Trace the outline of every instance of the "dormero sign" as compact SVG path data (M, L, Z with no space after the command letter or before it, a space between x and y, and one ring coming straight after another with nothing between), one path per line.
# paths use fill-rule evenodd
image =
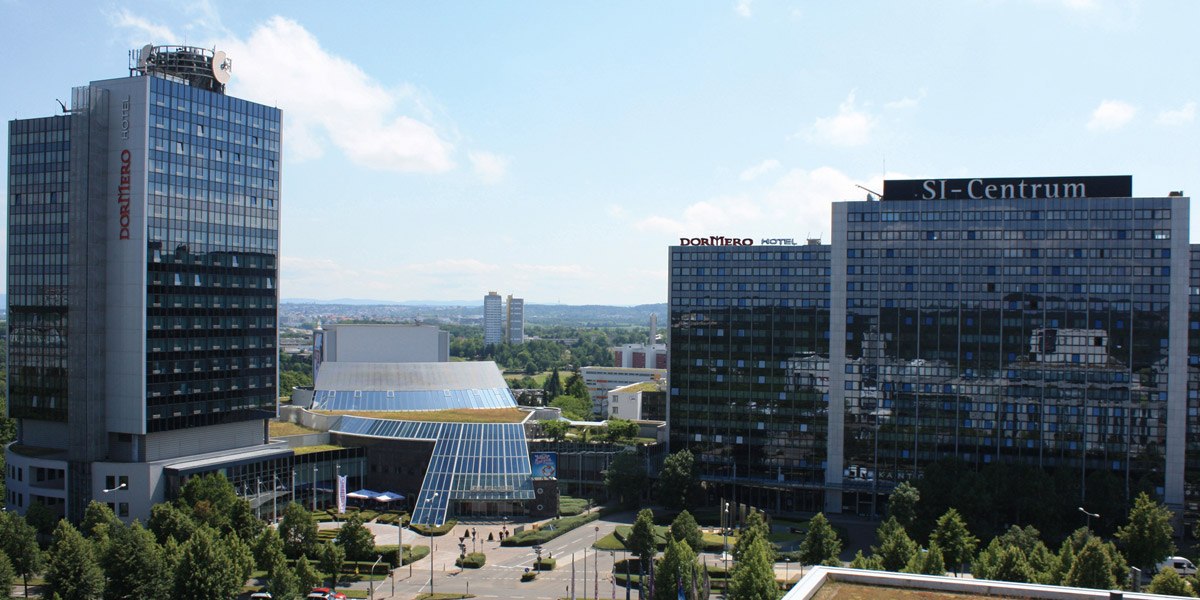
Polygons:
M889 180L885 180L882 200L937 200L1066 198L1132 197L1132 176L1081 176L1074 177L997 178Z

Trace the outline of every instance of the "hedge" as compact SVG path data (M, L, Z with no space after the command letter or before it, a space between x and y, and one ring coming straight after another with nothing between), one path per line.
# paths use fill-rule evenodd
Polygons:
M504 546L531 546L545 543L567 532L600 518L601 513L593 512L583 515L556 519L543 525L539 529L527 530L505 538L500 544Z
M429 547L421 545L415 546L407 544L403 545L403 554L400 562L398 565L396 555L397 545L391 544L389 545L379 545L375 547L375 552L382 555L387 563L393 568L404 565L407 565L427 556L429 552Z
M486 554L479 552L468 553L465 557L460 557L455 561L456 566L463 568L470 568L477 569L482 567L486 562Z
M526 582L534 580L537 576L537 572L531 571L526 571L521 576L521 581Z
M550 558L543 558L534 562L534 571L550 571L555 569L556 565L556 559Z
M429 527L431 526L420 524L411 524L410 528L422 536L441 536L450 532L457 524L457 520L451 520L439 526Z

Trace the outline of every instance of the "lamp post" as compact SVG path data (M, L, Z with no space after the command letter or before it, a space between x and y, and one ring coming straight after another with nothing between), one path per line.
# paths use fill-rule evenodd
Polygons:
M278 523L277 501L279 488L277 472L273 474L272 499L272 523Z
M127 483L121 483L114 488L108 489L103 489L101 493L109 493L128 488Z
M369 594L368 599L373 600L374 596L374 581L373 577L375 568L379 563L382 559L382 555L379 555L376 560L371 567L370 571L371 577L369 588Z
M616 600L615 591L615 551L609 550L610 558L613 564L613 572L610 576L611 586L611 600Z
M630 600L631 592L631 586L630 575L628 559L627 550L623 550L623 559L625 563L626 573L626 600Z
M314 464L313 471L314 475L312 483L312 512L315 513L317 509L317 487L318 467Z
M1090 518L1100 518L1100 515L1097 513L1091 513L1085 510L1082 506L1078 507L1078 511L1086 515L1086 523L1088 531L1090 532Z
M434 592L434 576L433 553L434 543L433 545L432 527L430 523L426 523L429 540L430 552L429 550L430 566L430 595L433 596ZM431 502L438 497L439 493L435 493L425 500L427 515L431 509Z
M723 509L722 516L723 544L723 557L725 564L725 576L728 577L729 566L728 561L729 556L728 551L728 540L729 518L729 502L725 501Z
M784 556L783 560L785 564L785 587L789 580L789 574L790 558Z
M599 552L593 547L593 556L594 562L593 566L594 576L594 590L593 599L598 599L598 556ZM599 526L594 526L594 542L593 546L595 546L598 541L598 536Z

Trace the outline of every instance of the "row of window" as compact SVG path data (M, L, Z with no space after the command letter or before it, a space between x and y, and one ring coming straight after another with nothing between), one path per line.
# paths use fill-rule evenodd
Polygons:
M847 248L847 258L940 258L944 259L975 258L990 259L1013 258L1064 258L1085 259L1110 258L1147 260L1157 258L1171 259L1171 248L1114 248L1108 247L1086 248L1059 248L1051 247L1029 248L1010 247L1002 248L932 248L928 247L912 248Z
M1062 276L1135 277L1170 276L1171 270L1169 266L1119 266L1103 265L1081 266L1057 265L1009 265L1005 266L987 265L905 265L851 264L846 267L846 275L892 275L977 276L981 275L996 276L1037 276L1041 275ZM1200 278L1200 269L1194 269L1196 276Z
M962 221L966 222L989 221L1010 221L1023 222L1043 220L1052 221L1058 220L1076 222L1085 222L1089 220L1117 220L1144 219L1171 220L1171 209L1136 209L1050 210L981 210L937 211L870 211L877 206L873 204L862 205L852 204L853 210L847 214L847 221L853 222L881 221L885 222L946 221Z
M850 230L845 233L849 242L862 241L942 241L1035 240L1171 240L1171 231L1166 229L1100 230L1093 229L1083 230L967 230Z

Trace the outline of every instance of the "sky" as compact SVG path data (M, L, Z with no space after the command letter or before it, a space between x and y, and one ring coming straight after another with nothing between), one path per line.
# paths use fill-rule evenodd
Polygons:
M1200 2L1105 0L953 0L918 2L661 1L527 2L88 1L0 0L0 112L7 120L53 115L74 86L128 74L128 51L150 43L217 47L234 61L228 93L283 110L281 297L290 298L481 302L488 290L525 298L527 303L636 305L667 300L667 248L683 237L830 238L830 203L863 198L886 178L1006 177L1131 174L1135 196L1200 195L1198 36ZM1199 209L1192 214L1193 242L1200 236Z

